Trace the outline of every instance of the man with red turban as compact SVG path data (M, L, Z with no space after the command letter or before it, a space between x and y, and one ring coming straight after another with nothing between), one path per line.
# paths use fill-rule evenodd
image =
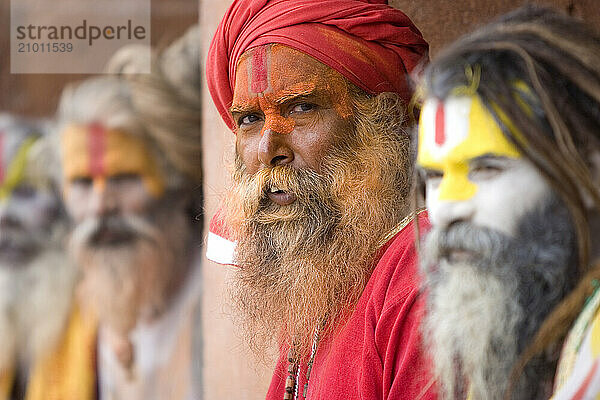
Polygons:
M275 342L281 353L266 399L430 399L435 397L420 339L420 322L423 310L415 260L413 221L418 213L410 207L412 158L410 137L407 133L406 107L411 96L407 75L418 63L426 61L428 45L406 15L388 6L386 1L332 0L234 0L217 30L207 57L207 78L210 92L221 115L236 137L236 150L232 184L222 208L211 224L207 256L214 261L238 265L231 295L245 334L254 350L263 351ZM427 225L425 214L420 215L421 225Z

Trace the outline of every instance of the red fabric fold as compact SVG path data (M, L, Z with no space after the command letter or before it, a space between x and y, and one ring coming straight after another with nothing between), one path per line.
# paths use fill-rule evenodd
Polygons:
M236 66L241 55L250 48L271 43L283 44L308 54L339 72L357 86L370 93L393 92L398 93L408 102L412 93L408 83L407 73L428 56L428 45L417 28L405 14L389 6L385 0L234 0L217 29L208 53L206 70L208 87L216 106L227 125L233 130L234 124L229 112L233 96Z

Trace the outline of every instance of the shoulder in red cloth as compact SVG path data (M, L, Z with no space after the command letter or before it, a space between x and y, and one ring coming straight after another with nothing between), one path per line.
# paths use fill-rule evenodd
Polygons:
M413 221L392 238L386 246L352 314L333 337L325 338L319 345L310 377L308 396L311 400L360 400L364 399L433 400L437 398L436 389L431 374L431 363L421 341L421 321L425 309L424 298L420 290ZM287 364L284 348L267 395L266 400L278 400L283 398ZM424 233L430 226L424 211L418 218L420 232ZM305 384L305 364L300 379L300 388Z

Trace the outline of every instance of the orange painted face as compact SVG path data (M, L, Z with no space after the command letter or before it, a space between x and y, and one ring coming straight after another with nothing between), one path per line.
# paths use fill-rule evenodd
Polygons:
M109 178L121 175L135 175L140 177L149 193L156 197L160 197L164 191L164 181L154 159L140 138L115 130L104 129L101 125L95 124L88 126L70 125L63 133L62 142L64 177L68 188L70 183L78 179L90 179L96 188L102 189Z
M300 168L305 167L318 171L323 157L337 138L341 137L348 124L352 109L347 81L336 71L304 53L282 45L272 44L249 49L241 58L237 70L233 102L231 112L237 127L237 151L250 174L266 166L289 164Z

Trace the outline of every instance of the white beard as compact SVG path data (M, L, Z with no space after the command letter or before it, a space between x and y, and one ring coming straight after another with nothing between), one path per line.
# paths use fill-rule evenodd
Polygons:
M174 289L187 271L186 250L189 229L186 217L179 209L167 215L169 223L162 225L154 225L139 217L131 216L123 217L139 236L135 241L126 245L95 248L87 244L89 238L96 228L98 221L90 219L79 224L70 236L68 247L69 253L80 267L83 276L77 290L82 306L95 315L103 326L109 327L113 332L126 337L138 322L152 320L162 314L168 306Z
M516 330L523 317L522 310L516 299L516 285L510 285L489 274L482 273L475 267L468 265L445 265L441 263L440 268L446 268L445 280L439 283L429 295L430 306L425 325L427 336L434 350L432 354L436 374L446 394L452 398L452 393L463 397L465 388L455 387L461 384L464 376L469 376L469 387L474 399L502 399L511 368L518 355L516 335ZM489 379L490 375L499 379Z
M28 368L39 358L51 352L58 344L66 324L72 304L73 291L77 273L73 264L69 261L63 249L51 248L43 251L27 265L17 267L0 265L0 371L20 366Z
M167 306L167 290L171 282L169 274L172 270L170 260L174 260L174 255L159 246L153 246L150 242L140 241L134 245L119 248L85 252L78 258L84 269L82 280L78 290L83 305L96 315L103 325L107 325L116 332L125 335L141 320L150 320L161 314Z

